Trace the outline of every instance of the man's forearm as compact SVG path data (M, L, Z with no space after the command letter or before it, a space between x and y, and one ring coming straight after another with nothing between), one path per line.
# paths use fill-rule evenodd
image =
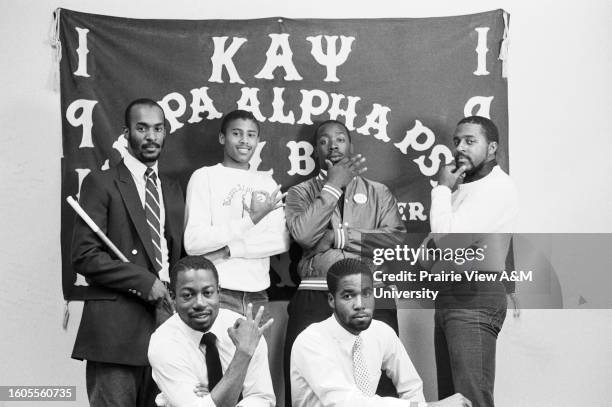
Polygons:
M249 364L251 360L251 356L237 350L222 378L211 392L211 396L214 402L217 407L233 407L237 404L239 396L242 391L244 382Z
M286 211L287 225L291 234L297 243L304 248L309 248L314 247L324 234L336 206L340 193L337 194L329 192L329 190L322 190L318 196L312 201L300 195L292 189L290 189L286 201Z

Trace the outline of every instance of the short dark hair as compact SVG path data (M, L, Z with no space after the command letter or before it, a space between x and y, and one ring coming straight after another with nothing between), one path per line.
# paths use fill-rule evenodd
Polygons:
M352 142L351 138L351 134L349 130L345 124L339 120L329 119L318 124L314 132L314 140L315 144L317 143L319 135L319 130L324 126L328 124L335 124L339 125L344 128L345 131L349 140L349 142Z
M457 127L463 124L475 124L480 125L484 132L488 142L495 142L499 144L499 134L497 126L490 119L480 116L469 116L462 119L457 123Z
M326 279L329 292L334 296L337 292L339 280L346 276L357 274L368 277L372 282L373 280L372 272L367 264L360 260L355 258L345 258L336 262L329 268Z
M129 103L124 112L124 121L125 127L130 128L130 116L132 108L137 105L143 105L153 107L157 107L161 110L165 122L165 114L163 109L158 103L151 99L147 98L140 98L136 99Z
M176 291L177 277L179 272L184 272L190 270L210 270L213 274L213 275L218 286L219 279L218 272L216 268L212 262L208 259L203 256L199 255L195 256L188 256L184 257L177 262L172 268L170 272L171 286L175 292Z
M225 134L227 128L231 121L238 119L249 120L253 121L257 125L258 134L260 131L260 126L259 122L255 117L252 112L238 109L230 112L225 115L222 120L221 124L221 128L220 132Z

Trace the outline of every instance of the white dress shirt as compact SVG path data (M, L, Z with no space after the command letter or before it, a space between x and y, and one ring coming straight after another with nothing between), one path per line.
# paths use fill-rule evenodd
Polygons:
M181 320L178 314L174 314L152 334L147 355L152 368L152 375L167 402L167 406L178 407L216 407L209 393L203 397L199 397L193 392L198 383L208 386L208 379L206 367L205 355L199 347L203 332L193 330ZM236 405L244 407L272 407L276 404L268 364L267 347L263 336L248 366L242 392L243 399ZM241 315L227 309L220 309L210 331L217 336L217 346L223 372L225 372L235 353L235 347L227 331Z
M160 232L161 240L160 240L162 260L162 266L158 274L160 280L170 282L169 273L168 247L165 235L165 209L160 178L158 170L158 163L156 162L152 167L157 177L157 187L159 195L160 213ZM130 172L135 183L142 204L143 210L145 207L146 185L146 180L145 173L148 167L144 164L128 153L124 155L124 163Z
M364 355L371 385L376 389L381 373L381 369L385 371L395 385L400 398L374 396L370 397L364 395L358 388L354 378L352 350L357 337L343 328L333 315L324 321L312 324L297 337L291 352L291 384L293 407L409 407L412 402L424 402L423 384L400 340L390 326L380 321L373 320L369 328L361 333Z

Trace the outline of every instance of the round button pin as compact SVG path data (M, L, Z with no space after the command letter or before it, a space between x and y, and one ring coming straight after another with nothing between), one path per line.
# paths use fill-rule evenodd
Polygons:
M360 204L364 204L367 202L367 198L365 194L359 193L358 193L354 195L353 199L356 203Z

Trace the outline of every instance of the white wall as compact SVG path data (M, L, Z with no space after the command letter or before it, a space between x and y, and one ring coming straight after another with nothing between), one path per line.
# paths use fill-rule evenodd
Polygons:
M612 122L609 118L612 111L612 49L607 45L612 37L612 4L609 0L557 1L489 1L485 0L401 2L395 0L347 1L310 0L298 3L277 0L264 2L229 0L208 3L200 0L150 1L3 1L0 19L1 82L0 116L2 149L0 163L3 192L0 198L2 226L0 253L2 260L0 292L0 385L78 385L78 406L87 405L84 387L84 365L69 358L80 313L80 304L70 304L72 315L67 332L61 330L63 307L60 281L59 220L61 134L59 100L51 85L52 55L47 38L54 6L95 13L145 18L251 18L281 16L294 18L321 17L418 17L452 15L503 8L511 13L511 75L509 80L510 148L511 171L522 197L521 232L612 232L612 188L606 176L612 172ZM560 406L581 405L604 406L612 404L607 388L612 367L612 312L608 310L525 310L519 319L508 317L499 340L496 394L499 406ZM428 399L435 395L431 311L401 310L402 336L425 381Z

